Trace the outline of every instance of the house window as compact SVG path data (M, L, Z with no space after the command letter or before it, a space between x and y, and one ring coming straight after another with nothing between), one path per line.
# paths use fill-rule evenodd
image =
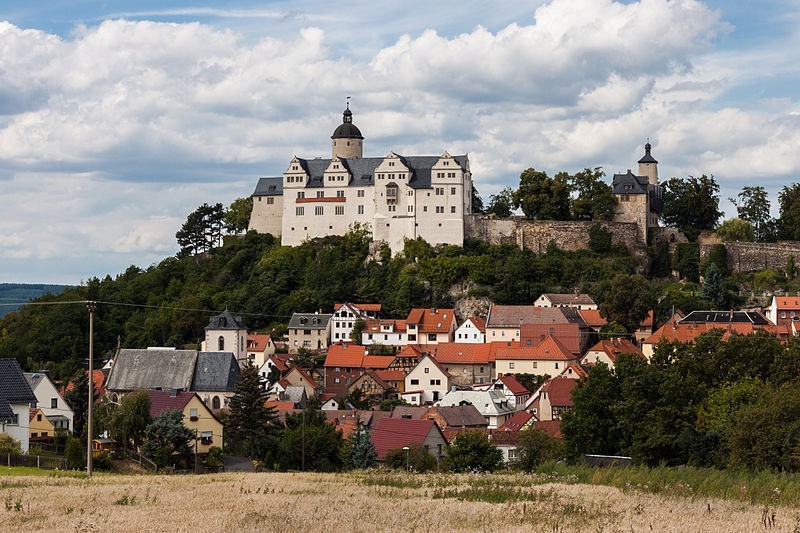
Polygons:
M218 339L218 351L224 351L225 343L224 337L220 336Z
M444 213L444 206L436 206L436 213Z
M364 213L364 205L359 205L358 208L358 214L363 215Z
M515 367L515 363L513 362L509 362L509 369L514 369Z
M424 367L424 373L430 373L430 368L426 367L425 369Z
M304 214L304 207L296 207L296 216L303 216Z
M324 206L315 206L315 215L323 215L324 213Z
M340 382L340 378L338 377L336 377L334 381L337 384L341 383Z
M557 361L555 364L555 369L558 369L559 368L559 364Z
M201 434L200 439L200 443L203 445L211 445L213 442L213 433L210 431L202 431Z
M55 409L56 407L57 409L57 405L58 399L56 398L51 398L51 408Z
M198 420L198 409L196 408L191 408L190 411L190 419L191 421L195 421Z
M419 380L417 379L411 379L410 381L410 385L417 385L419 384Z
M220 399L218 396L214 396L212 399L212 409L216 409L214 410L220 409Z
M532 368L536 369L538 365L538 362L534 361L532 363Z
M274 198L272 197L267 197L266 199L266 203L269 205L273 205L274 203Z
M41 414L37 414L36 418L38 423L42 421L42 416Z

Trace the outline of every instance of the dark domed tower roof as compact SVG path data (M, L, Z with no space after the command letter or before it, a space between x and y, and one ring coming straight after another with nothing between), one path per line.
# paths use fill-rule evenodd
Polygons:
M648 141L645 146L645 155L637 162L640 163L658 163L653 157L651 154L651 145Z
M348 102L347 107L343 113L343 123L338 126L331 137L331 139L350 138L361 139L363 140L364 138L360 131L352 122L352 113L349 108L349 104Z

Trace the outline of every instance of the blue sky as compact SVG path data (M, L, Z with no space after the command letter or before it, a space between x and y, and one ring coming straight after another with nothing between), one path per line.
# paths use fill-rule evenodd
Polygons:
M259 176L280 175L292 156L327 156L331 131L340 123L345 97L351 95L354 121L365 135L365 155L469 153L476 187L485 198L506 186L517 186L519 173L528 166L553 172L602 166L608 175L634 167L649 137L662 179L712 173L717 179L726 216L734 215L729 201L744 185L763 184L772 195L774 212L780 187L800 180L800 105L796 88L800 77L800 5L790 0L739 1L659 0L616 2L609 0L319 2L37 1L5 0L0 8L0 151L0 282L78 283L91 277L118 274L131 264L145 267L177 251L174 236L187 214L203 202L228 202L251 193Z

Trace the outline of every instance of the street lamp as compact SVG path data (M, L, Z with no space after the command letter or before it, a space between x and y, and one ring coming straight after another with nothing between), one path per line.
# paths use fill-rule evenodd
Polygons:
M409 446L405 446L401 449L405 450L406 454L406 468L407 472L410 471L409 464L409 450L410 450Z

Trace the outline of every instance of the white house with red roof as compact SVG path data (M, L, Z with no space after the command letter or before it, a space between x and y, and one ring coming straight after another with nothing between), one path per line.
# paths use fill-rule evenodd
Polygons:
M427 309L416 308L411 310L406 320L407 338L408 343L424 346L453 341L457 325L454 310L433 308Z
M544 422L555 420L560 420L562 414L572 409L573 405L572 396L572 392L580 381L563 376L557 376L550 379L541 386L534 394L525 406L525 410L529 411L536 415L539 421Z
M511 406L516 410L522 409L530 396L530 392L520 383L513 374L507 374L497 378L491 386L491 390L501 391L508 401Z
M789 327L791 330L791 325L796 321L800 321L800 295L795 296L774 296L769 307L767 307L764 314L772 323Z
M378 461L385 461L388 451L401 449L406 446L419 446L428 453L438 458L444 457L448 444L443 432L433 420L428 420L397 418L390 418L386 417L379 420L370 434L376 450Z
M618 357L623 354L628 353L644 359L643 351L629 340L624 338L609 338L600 341L590 348L580 361L580 365L591 365L600 362L605 363L609 368L613 368Z
M455 342L462 343L485 343L486 322L484 318L478 316L474 316L466 319L457 329L455 333Z
M491 383L494 378L493 366L490 362L490 344L456 343L441 343L427 349L451 376L451 384L459 386L470 386L478 384Z
M247 359L255 366L259 368L263 366L267 359L276 353L276 346L269 334L251 333L247 335L247 348L246 346Z
M369 319L374 319L379 317L382 307L380 303L338 303L334 305L334 312L332 316L331 335L332 342L344 341L349 342L351 333L356 320L360 319L365 321Z
M404 346L408 345L407 338L406 320L390 319L381 319L371 318L366 320L362 331L361 340L362 345L380 344L394 346Z
M450 389L451 385L451 376L437 360L427 353L405 377L405 389L401 396L411 405L424 405L436 403L441 400Z
M495 359L497 376L509 374L525 373L537 375L558 375L569 364L577 361L577 357L557 339L549 335L533 346L499 347L496 352Z

